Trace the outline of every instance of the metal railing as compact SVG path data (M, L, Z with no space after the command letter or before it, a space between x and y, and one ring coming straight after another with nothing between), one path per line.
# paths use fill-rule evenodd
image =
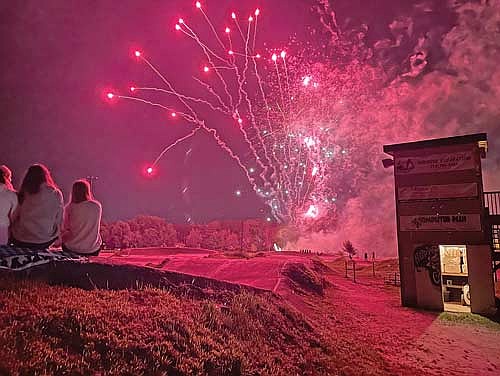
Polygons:
M398 272L393 272L395 273L387 273L384 278L384 283L396 286L401 286L400 275Z
M495 191L493 192L484 192L485 204L485 205L488 209L489 213L489 215L500 215L500 191Z
M492 246L494 251L496 252L500 252L500 225L492 225Z

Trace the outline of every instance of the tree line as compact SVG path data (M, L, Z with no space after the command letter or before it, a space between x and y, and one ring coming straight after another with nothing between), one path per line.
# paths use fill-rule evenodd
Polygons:
M143 215L126 221L103 222L101 228L101 235L107 249L154 247L179 247L200 248L231 251L243 249L247 251L260 251L271 250L277 237L278 227L261 220L254 219L241 221L214 221L207 224L178 225L167 222L164 218Z

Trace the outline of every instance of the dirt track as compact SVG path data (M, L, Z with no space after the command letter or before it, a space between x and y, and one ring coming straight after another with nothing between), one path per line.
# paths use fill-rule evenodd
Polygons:
M256 257L251 259L218 257L212 252L197 251L176 253L172 251L165 252L152 249L129 253L125 251L119 256L105 253L93 260L97 262L119 264L131 264L139 266L147 266L164 270L179 272L242 284L277 292L281 289L282 269L287 262L296 261L309 263L311 259L301 256L289 256L273 255L265 257Z
M342 271L342 262L333 262L331 258L323 258L323 262L329 263L333 270L325 276L334 287L328 289L326 297L298 296L281 272L288 263L300 262L312 268L311 258L300 255L284 255L276 254L248 259L218 257L212 253L203 251L178 253L174 251L146 250L136 252L124 253L120 256L105 254L93 260L100 263L130 264L202 276L235 283L245 284L278 293L306 315L314 323L333 335L343 337L347 340L366 343L379 353L388 374L412 375L417 372L423 375L498 375L500 371L500 330L476 324L450 323L440 320L437 313L414 310L401 307L398 288L385 286L381 274L385 271L383 262L377 268L378 277L374 280L367 271L360 273L358 283L345 278ZM386 267L393 267L394 261L388 261Z

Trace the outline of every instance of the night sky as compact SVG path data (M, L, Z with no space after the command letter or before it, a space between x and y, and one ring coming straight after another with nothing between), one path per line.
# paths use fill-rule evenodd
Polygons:
M152 107L127 101L108 101L106 92L128 94L130 86L161 86L161 81L132 55L137 48L162 71L180 91L195 94L201 91L190 77L201 74L205 62L196 44L173 28L181 16L204 37L210 38L210 31L191 0L162 1L142 0L108 1L58 0L0 2L0 44L2 48L0 75L0 162L12 168L16 187L28 165L38 161L49 167L67 199L73 180L91 175L100 177L95 184L96 197L103 203L105 220L127 219L142 214L162 216L173 222L205 222L217 219L264 218L269 217L269 208L256 196L241 169L206 133L200 133L168 152L160 162L154 177L145 176L145 169L165 147L192 130L192 125ZM451 32L458 21L458 14L442 0L372 0L332 0L340 30L351 30L353 39L368 24L365 43L376 51L376 58L392 80L408 70L408 56L413 53L422 35L429 36L429 66L424 76L412 81L409 101L419 104L418 110L408 110L404 105L397 108L417 129L378 141L382 152L382 144L484 131L489 132L491 149L498 150L498 131L496 65L489 35L463 21L456 33ZM317 13L312 10L312 5L328 2L311 0L206 0L203 5L216 27L222 30L229 24L231 11L235 11L244 19L260 7L258 47L266 54L275 47L278 52L284 47L293 55L291 39L311 43L317 51L328 45ZM238 155L249 157L248 148L243 148L242 137L234 123L215 115L202 114L208 126L216 128ZM497 153L491 153L485 164L487 190L498 186L498 175L494 172L500 161ZM398 35L392 27L410 19L413 31L410 36ZM449 51L451 61L444 53L441 40L446 34L459 47ZM475 54L479 69L469 70L465 63L467 56ZM377 122L364 136L370 141L370 132L377 136ZM483 45L486 52L478 56L475 47ZM455 78L457 74L467 76L467 82ZM370 157L377 161L384 156L380 153ZM376 47L379 40L386 44L386 48ZM426 95L433 105L425 107ZM392 182L385 191L392 191ZM373 115L380 115L375 107Z
M175 222L185 222L188 217L195 222L222 219L265 216L264 205L254 194L241 171L206 134L200 134L170 152L160 163L157 176L151 180L140 173L164 147L190 130L191 126L181 121L172 121L162 112L150 107L128 102L109 104L102 96L110 88L124 92L133 83L158 83L147 69L132 58L133 49L140 48L182 88L191 89L184 84L201 67L200 54L191 42L174 31L175 22L181 16L195 24L204 25L201 16L196 14L192 1L156 1L134 0L115 1L43 0L2 2L0 6L0 28L2 52L0 79L1 161L14 171L14 184L18 186L25 170L31 163L39 162L48 165L67 199L72 180L90 175L100 177L95 186L96 197L103 203L105 219L110 220L132 217L139 214L159 215ZM317 22L307 1L272 0L261 4L260 42L279 47L285 45L292 35L304 38L311 23ZM224 26L232 10L248 15L260 4L218 0L208 2L206 9L216 25ZM233 194L237 189L243 192L241 198Z

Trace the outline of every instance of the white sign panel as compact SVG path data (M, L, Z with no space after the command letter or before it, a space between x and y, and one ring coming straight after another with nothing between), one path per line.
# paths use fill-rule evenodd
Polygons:
M400 216L400 230L403 231L481 231L481 219L479 214L459 214L455 215L434 215Z
M465 170L473 169L475 168L473 151L465 151L463 152L455 152L443 154L431 154L426 156L408 157L399 157L395 159L395 173L398 175L402 175L426 173L435 173Z
M478 188L477 183L466 183L462 184L431 185L421 186L398 187L398 199L401 201L415 200L432 199L459 198L469 198L478 196Z

